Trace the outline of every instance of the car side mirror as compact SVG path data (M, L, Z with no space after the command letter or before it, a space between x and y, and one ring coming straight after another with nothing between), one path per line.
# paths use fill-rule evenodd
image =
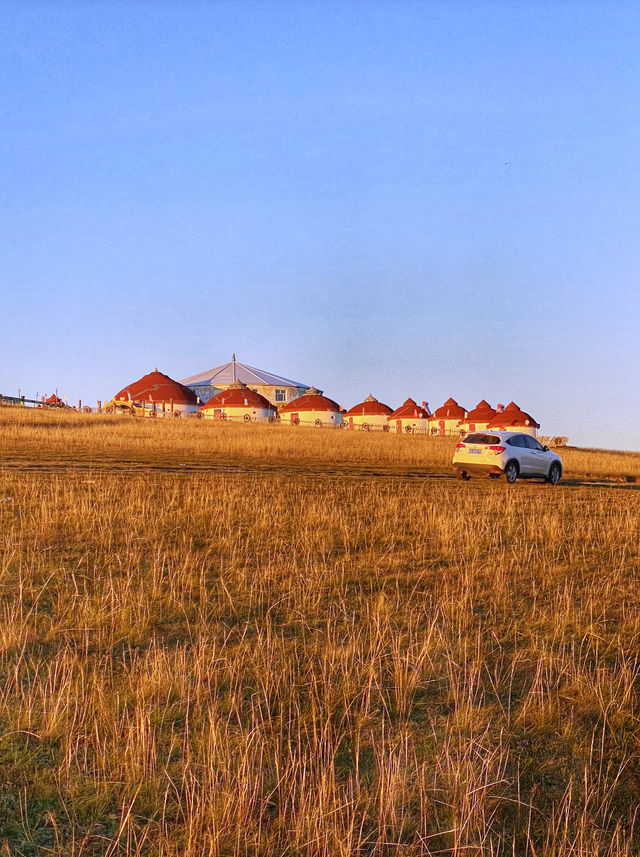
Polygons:
M543 451L547 452L550 451L548 446L544 445L546 446L543 446Z

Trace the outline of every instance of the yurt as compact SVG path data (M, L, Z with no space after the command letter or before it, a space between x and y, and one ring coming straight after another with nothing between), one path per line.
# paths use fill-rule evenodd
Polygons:
M393 409L385 404L380 402L370 394L364 401L354 406L345 413L345 420L348 425L349 429L357 429L366 431L375 430L389 431L388 417L393 413Z
M190 389L161 372L157 369L125 387L103 406L102 410L119 413L133 413L145 416L197 416L198 410L198 402L196 394Z
M266 422L274 420L278 409L264 397L251 389L244 383L237 381L225 390L221 391L200 406L200 414L206 419L240 421L245 423L256 422Z
M428 430L428 423L429 415L427 410L415 402L412 398L408 398L403 404L388 416L388 423L391 430L397 433L403 433L426 434Z
M46 399L42 396L43 404L48 407L59 408L69 410L71 410L70 406L66 403L56 394L52 394Z
M429 419L429 432L433 435L444 435L459 434L460 430L458 427L459 422L466 417L466 410L456 402L453 398L449 398L440 408L436 409Z
M489 422L496 414L496 409L492 408L488 402L483 399L472 410L467 413L466 417L460 420L458 427L461 432L471 433L485 430Z
M340 406L334 401L323 395L321 390L311 387L301 396L279 409L280 422L296 426L335 427L342 427L343 417Z
M540 426L531 415L522 411L513 401L502 411L498 411L487 425L488 429L512 431L518 431L535 436Z
M242 382L248 387L262 396L278 407L299 397L308 389L308 385L284 377L237 361L235 352L231 361L183 379L181 383L191 388L201 400L205 402L222 390L228 389L238 382Z

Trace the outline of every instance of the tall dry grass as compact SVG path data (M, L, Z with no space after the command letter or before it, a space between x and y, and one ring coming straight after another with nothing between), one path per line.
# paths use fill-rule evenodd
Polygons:
M190 419L148 419L117 416L79 414L52 410L44 411L5 407L0 410L0 446L5 460L77 464L118 465L146 463L161 466L188 466L193 468L234 463L256 468L288 465L309 471L341 468L389 473L418 469L428 473L452 473L450 466L456 439L385 433L292 427L288 425L246 425ZM609 452L568 448L561 451L567 475L575 478L623 480L628 476L640 481L640 453Z
M391 465L406 474L418 454L437 473L441 448L422 439L309 431L309 460L302 450L304 435L244 426L221 432L166 422L162 427L82 418L77 422L9 418L0 428L5 458L0 474L0 833L6 853L32 855L436 855L631 855L638 852L640 616L638 600L640 493L625 487L549 486L400 478L367 456L389 450ZM299 462L300 473L112 471L119 449L150 463L178 454L182 438L189 454ZM52 457L69 460L80 449L95 469L48 471ZM376 474L354 475L363 463L377 466ZM333 469L313 471L319 459ZM352 473L342 480L335 464Z

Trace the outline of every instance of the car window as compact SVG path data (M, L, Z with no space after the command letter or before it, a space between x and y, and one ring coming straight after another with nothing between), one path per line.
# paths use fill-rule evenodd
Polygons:
M540 443L536 439L529 435L523 435L526 446L530 449L534 449L542 452L542 447Z
M523 448L525 447L524 437L521 435L514 435L513 437L509 438L506 442L508 445Z
M494 435L480 434L471 434L464 438L464 443L477 444L485 444L490 445L499 444L500 438Z

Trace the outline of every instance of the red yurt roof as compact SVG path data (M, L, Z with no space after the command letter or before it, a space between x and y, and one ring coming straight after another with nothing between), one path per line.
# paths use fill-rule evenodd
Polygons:
M334 401L323 395L321 391L311 386L303 395L288 403L279 409L279 413L323 411L331 411L341 413L340 406Z
M460 420L465 418L466 413L465 409L458 404L453 398L449 398L443 405L434 412L433 418L440 419L456 419Z
M483 399L469 412L463 422L474 422L478 421L481 422L488 421L494 417L496 413L495 409L491 407L487 401Z
M55 394L51 394L47 399L46 397L45 403L49 405L61 407L69 407L60 397Z
M353 416L364 415L369 416L375 415L390 416L394 410L387 405L378 401L371 394L362 402L354 406L346 412L347 416Z
M200 410L204 410L228 407L251 407L255 408L268 409L275 412L277 408L263 396L247 387L246 385L238 381L233 384L227 389L221 391L215 395L200 407Z
M193 405L197 404L197 397L194 391L169 377L157 369L122 389L113 399L118 400L128 400L140 402L169 402L172 398L175 404L186 404Z
M405 419L420 418L427 419L428 415L427 411L415 402L412 398L408 398L402 405L390 414L389 419Z
M490 421L487 427L497 429L504 427L530 427L541 428L531 415L523 411L512 401L502 412L498 412Z

